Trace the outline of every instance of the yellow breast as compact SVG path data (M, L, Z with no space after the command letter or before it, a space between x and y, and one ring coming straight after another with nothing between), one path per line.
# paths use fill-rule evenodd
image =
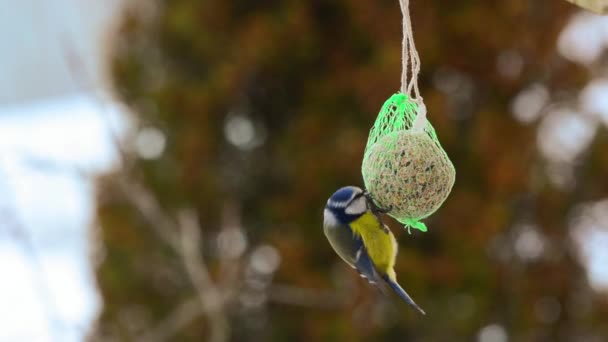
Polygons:
M355 234L361 236L368 253L378 272L385 274L392 273L397 252L397 245L394 236L390 230L385 230L376 216L369 211L354 221L350 223L351 228Z

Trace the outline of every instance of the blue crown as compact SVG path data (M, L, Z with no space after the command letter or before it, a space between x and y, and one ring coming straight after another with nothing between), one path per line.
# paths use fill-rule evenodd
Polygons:
M340 223L347 224L351 222L362 215L355 215L347 214L345 210L347 206L353 198L355 192L359 192L363 191L359 188L354 186L347 186L341 188L334 193L329 199L325 207L333 213Z
M330 201L336 203L342 203L346 204L353 196L353 194L356 190L357 188L353 186L345 186L347 187L343 187L338 190L330 197Z

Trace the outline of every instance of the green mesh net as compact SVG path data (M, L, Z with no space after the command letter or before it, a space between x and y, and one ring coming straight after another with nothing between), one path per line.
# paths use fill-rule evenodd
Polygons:
M447 198L455 181L455 169L439 142L433 127L424 117L421 127L415 127L418 106L406 94L398 93L390 97L384 104L370 132L362 164L362 173L365 185L378 208L389 210L388 214L407 226L426 232L426 225L419 221L435 212Z

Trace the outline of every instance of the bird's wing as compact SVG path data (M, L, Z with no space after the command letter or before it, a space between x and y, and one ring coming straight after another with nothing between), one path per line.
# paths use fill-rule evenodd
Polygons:
M356 268L355 264L357 260L357 252L359 251L363 244L361 239L353 234L351 229L347 226L343 225L339 225L335 226L324 226L324 232L330 244L339 256L352 267Z
M361 243L361 248L357 252L356 256L355 267L362 277L366 278L370 283L374 284L378 284L378 281L380 278L371 260L363 243Z
M355 264L357 269L362 276L368 279L368 281L377 287L384 295L389 295L385 285L386 284L397 293L399 297L423 315L426 315L425 311L417 305L409 295L397 282L396 278L391 268L390 274L379 275L372 263L371 259L367 253L365 246L363 245L360 251L357 255L357 259Z
M341 226L325 227L324 231L331 245L339 256L347 263L358 271L360 275L372 283L377 283L380 278L379 277L368 254L363 242L360 236L353 234L352 230L348 226L342 225Z

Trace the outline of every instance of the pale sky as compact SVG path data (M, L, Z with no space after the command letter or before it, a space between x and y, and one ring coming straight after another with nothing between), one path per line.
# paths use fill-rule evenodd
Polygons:
M0 104L10 102L22 102L27 100L69 94L78 90L66 62L66 45L70 45L81 55L92 83L94 87L100 87L103 79L102 67L104 47L103 42L111 26L115 21L121 0L104 0L100 1L82 0L0 0Z
M81 94L0 107L0 280L0 342L35 341L80 341L100 308L100 303L95 286L91 264L90 230L93 224L94 202L93 179L79 175L80 170L93 175L116 165L116 154L106 118L110 117L111 127L120 135L126 128L126 122L119 106L100 106L98 100ZM34 248L33 253L20 237L24 234L15 228L21 226Z

